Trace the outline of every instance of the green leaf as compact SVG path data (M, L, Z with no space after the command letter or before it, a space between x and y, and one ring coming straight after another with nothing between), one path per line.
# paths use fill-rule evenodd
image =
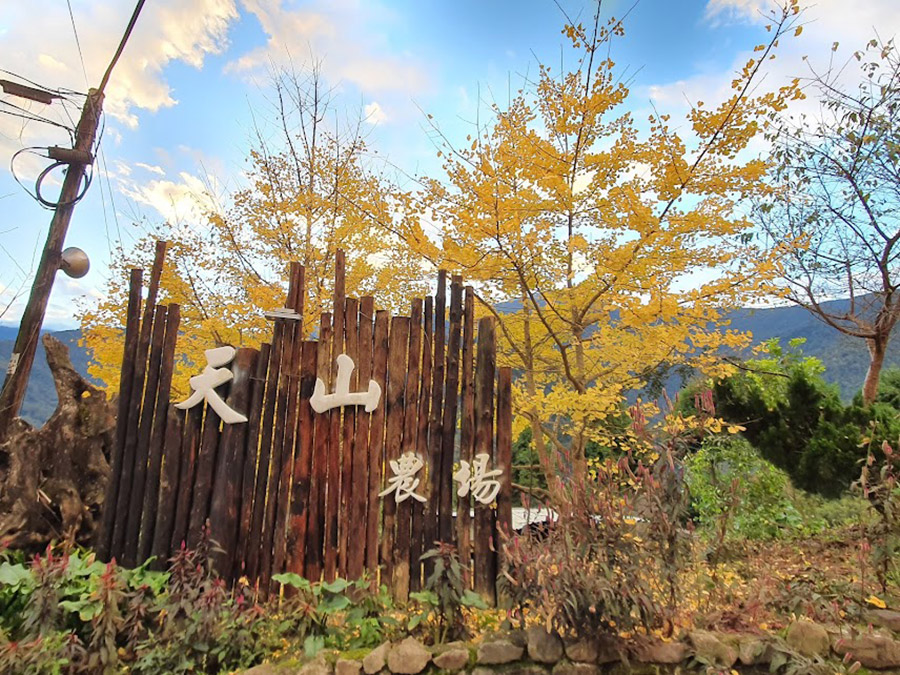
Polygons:
M351 605L350 599L342 595L336 595L325 599L320 602L318 608L321 612L330 613L341 611Z
M471 590L466 590L461 599L461 604L465 606L481 609L489 609L483 598L478 594Z
M409 594L410 598L424 605L436 606L438 603L438 598L437 594L431 591L421 591L417 592L413 592Z
M311 657L315 657L317 653L323 649L325 645L324 637L320 635L308 635L304 641L304 645L303 649L306 655Z
M424 618L426 614L422 613L414 616L410 619L408 626L410 630L415 629L421 622Z
M351 583L345 579L338 578L331 582L321 584L322 588L332 593L341 593L350 587Z
M32 580L31 572L21 564L11 564L7 561L0 564L0 584L11 586L19 586L24 582Z
M311 586L308 580L295 573L289 572L273 575L272 579L277 583L294 587L303 590L310 590Z
M81 621L88 622L92 620L101 610L101 603L87 599L81 600L66 600L59 602L59 606L67 612L77 613Z

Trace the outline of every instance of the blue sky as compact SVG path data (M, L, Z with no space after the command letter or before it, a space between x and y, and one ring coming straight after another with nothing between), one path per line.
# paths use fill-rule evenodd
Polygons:
M242 186L242 167L250 142L252 110L263 111L267 68L292 62L299 67L316 58L329 85L338 88L337 106L351 117L368 111L368 144L406 173L438 174L439 167L422 112L431 113L452 138L464 138L482 100L504 104L509 86L515 91L524 75L535 72L538 59L555 67L560 60L564 14L587 23L596 3L571 0L457 0L332 0L149 0L109 86L100 156L90 191L76 209L66 242L86 249L94 262L90 274L78 281L58 275L45 326L73 327L73 300L100 296L106 281L110 250L120 244L128 249L147 227L167 220L202 227L201 206L227 206L228 193ZM639 0L628 16L625 37L615 41L611 57L633 77L631 106L639 114L652 104L676 117L684 112L687 100L721 101L733 74L765 35L759 13L770 0ZM0 68L48 86L82 91L99 80L131 13L131 0L71 0L72 18L64 0L0 0ZM54 127L0 113L0 309L13 302L0 323L17 323L51 216L27 195L8 170L9 158L22 147L67 144L67 135ZM822 0L806 8L804 35L785 45L769 76L774 81L808 73L803 56L818 64L829 56L832 42L839 41L844 59L877 31L885 39L900 30L896 0L869 0L862 6L836 0ZM12 112L11 103L65 124L76 117L79 99L46 107L0 94L0 111ZM20 155L15 174L29 187L47 160ZM620 16L632 7L632 0L604 0L602 14ZM197 198L207 189L217 197L212 204ZM72 17L80 41L84 67L73 32ZM46 194L55 195L59 187L47 183Z

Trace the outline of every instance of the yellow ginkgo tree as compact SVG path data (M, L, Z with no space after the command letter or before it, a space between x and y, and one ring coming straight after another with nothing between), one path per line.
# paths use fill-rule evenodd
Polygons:
M228 208L210 210L202 223L168 223L127 251L117 251L104 301L80 310L85 344L94 352L91 372L114 390L118 383L127 296L127 269L134 266L150 270L155 238L169 241L160 289L160 302L181 304L181 328L177 349L180 357L173 387L186 394L187 377L204 363L203 350L226 344L252 346L271 339L272 325L263 314L284 305L289 263L296 260L306 267L305 335L313 333L322 312L331 311L336 249L346 252L346 291L348 296L375 295L380 307L408 312L409 299L428 290L419 254L399 244L398 231L415 234L419 225L410 206L410 196L382 177L368 161L361 119L353 124L339 124L332 95L315 68L307 73L285 72L274 79L272 91L274 134L258 130L248 161L248 185L230 196Z
M735 77L730 98L712 107L697 101L680 128L666 115L654 112L647 125L638 124L628 110L629 91L605 52L610 40L623 33L619 20L564 29L578 55L575 68L561 73L542 65L535 81L526 85L506 107L491 106L490 123L480 126L463 148L453 144L433 121L447 178L430 182L424 198L444 232L442 243L426 253L476 283L481 310L496 317L503 361L517 372L515 400L519 430L530 424L540 463L550 485L567 472L583 476L587 443L605 441L610 419L621 414L624 399L662 369L688 363L711 373L722 372L721 349L745 347L749 337L723 328L725 313L764 290L773 266L754 248L742 200L765 191L766 160L748 157L748 143L761 132L766 116L799 95L795 83L767 93L757 90L765 64L800 12L793 1L772 15L770 41L757 47L754 57Z

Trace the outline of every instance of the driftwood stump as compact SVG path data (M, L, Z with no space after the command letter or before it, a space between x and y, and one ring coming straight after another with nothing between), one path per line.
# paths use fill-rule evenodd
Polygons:
M80 376L71 365L67 347L51 336L44 334L43 339L49 367L53 376L58 396L58 407L43 427L36 429L20 419L15 419L6 441L0 445L0 546L35 552L44 548L52 541L66 540L87 545L91 543L98 523L109 473L108 458L114 442L114 413L103 392Z

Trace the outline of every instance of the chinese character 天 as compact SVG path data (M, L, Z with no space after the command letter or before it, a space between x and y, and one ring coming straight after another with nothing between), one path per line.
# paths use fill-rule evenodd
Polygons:
M228 364L233 360L236 350L230 346L217 347L204 352L208 364L200 375L191 377L189 381L191 387L194 391L188 399L174 405L180 409L188 409L206 400L224 423L231 424L247 422L247 417L229 407L214 389L233 379L233 373L227 368L221 367Z

